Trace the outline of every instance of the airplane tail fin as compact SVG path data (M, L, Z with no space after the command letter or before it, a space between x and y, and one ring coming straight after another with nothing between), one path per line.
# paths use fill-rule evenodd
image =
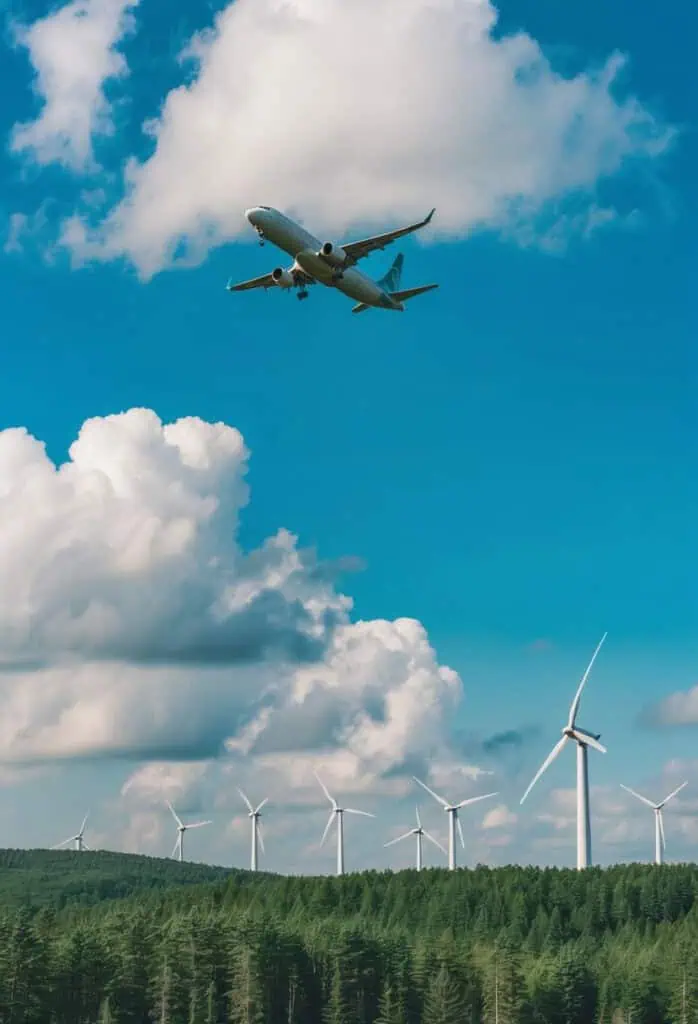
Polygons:
M396 257L389 271L376 283L387 292L392 292L399 288L404 259L404 255L400 252Z

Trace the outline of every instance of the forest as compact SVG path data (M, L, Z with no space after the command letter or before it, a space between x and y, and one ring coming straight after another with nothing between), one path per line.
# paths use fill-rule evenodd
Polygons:
M516 867L362 873L340 877L286 877L112 854L4 851L0 856L0 1021L9 1024L407 1024L698 1024L698 865L628 865L583 871Z

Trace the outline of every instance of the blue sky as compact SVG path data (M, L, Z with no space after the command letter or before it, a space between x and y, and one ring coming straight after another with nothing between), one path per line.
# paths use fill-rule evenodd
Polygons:
M134 157L145 168L159 144L139 131L145 118L158 118L168 91L204 73L173 58L224 6L211 5L195 23L190 9L146 0L133 9L134 31L120 45L131 74L108 85L114 134L94 139L95 170L60 166L36 148L10 152L12 127L41 114L26 48L14 45L8 21L0 64L0 129L8 142L0 158L0 207L10 241L18 212L30 220L0 259L5 371L0 378L1 427L24 426L61 463L84 421L140 406L154 410L165 424L189 415L237 427L250 451L250 504L241 511L240 546L252 550L283 526L328 561L354 555L365 564L338 584L354 601L353 619L418 619L440 661L461 674L464 695L455 715L471 761L479 739L508 730L523 730L517 764L497 766L510 809L553 740L582 670L603 630L610 633L585 697L582 719L608 740L609 755L592 759L593 783L662 786L683 769L696 777L691 729L637 731L640 710L696 685L696 443L696 314L692 294L698 227L695 120L698 97L689 54L693 9L684 1L673 16L623 3L502 3L495 38L525 31L564 78L600 67L616 49L628 56L612 94L635 97L676 138L655 156L649 144L609 175L588 171L571 191L557 186L561 170L541 168L529 198L536 210L523 224L472 215L457 197L460 172L466 189L468 165L452 166L394 199L387 171L368 200L320 166L298 187L274 148L275 129L311 131L316 96L280 103L258 139L239 133L237 163L264 167L257 195L254 177L230 181L230 201L207 209L221 244L203 245L190 266L142 268L154 236L175 237L180 227L163 227L170 206L150 201L171 179L142 177L119 239L102 227L124 196L123 161ZM404 286L438 280L441 289L394 316L377 311L354 318L344 297L314 290L306 304L280 293L228 295L224 282L267 271L277 258L234 219L255 202L296 208L312 230L357 237L436 208L444 233L405 243ZM13 780L0 797L5 814L16 820L18 787L60 786L67 771L76 788L65 810L82 818L82 789L109 801L151 755L126 763L100 756L97 777L81 762ZM480 839L482 857L571 862L574 850L545 847L546 830L519 821L504 852ZM600 857L643 856L642 817L617 846L602 843ZM62 223L77 211L96 247L57 245ZM11 6L10 14L27 26L57 10L35 2ZM569 787L574 779L571 755L535 798L534 816L550 787ZM696 835L688 795L677 848L686 856ZM340 158L362 181L361 138L352 138ZM194 176L174 168L168 201L174 210ZM484 138L497 134L498 106L483 106ZM588 210L613 211L608 223L589 232ZM43 835L17 821L22 842L48 842ZM394 254L384 253L365 264L378 277ZM403 168L410 183L419 176L417 157ZM483 77L495 50L483 48ZM689 692L683 717L696 720ZM212 96L199 95L198 120ZM213 844L201 856L225 857ZM504 145L502 160L520 159ZM494 182L501 168L483 167Z

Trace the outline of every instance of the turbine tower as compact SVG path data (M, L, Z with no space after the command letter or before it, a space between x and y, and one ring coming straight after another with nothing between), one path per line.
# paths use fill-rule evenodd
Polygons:
M445 855L447 851L440 842L427 832L422 826L418 807L416 807L416 815L417 827L411 829L407 832L384 844L384 847L389 847L413 835L417 836L416 853L416 867L417 871L422 870L423 864L422 837L426 838L441 850Z
M456 870L456 849L455 836L457 828L462 848L465 849L463 833L458 813L460 809L485 799L498 795L496 792L482 795L466 799L457 804L451 804L428 787L424 782L413 776L414 780L436 800L442 805L449 817L449 837L448 850L449 870Z
M51 848L53 850L60 849L72 842L75 843L74 850L80 852L89 851L90 847L84 842L84 831L89 815L89 810L84 818L79 832Z
M238 788L239 793L248 808L248 816L251 820L251 871L257 871L258 859L258 846L261 847L262 853L265 853L263 838L260 821L262 808L268 801L268 797L263 800L255 809L243 791Z
M169 801L165 801L170 810L177 824L177 828L178 834L176 842L171 855L174 858L176 854L179 862L183 862L183 848L184 834L187 830L204 826L212 822L209 820L186 824L182 822Z
M348 813L375 818L375 814L352 808L342 808L330 794L319 776L314 772L316 778L332 806L332 809L323 834L320 846L323 846L334 820L337 820L337 876L344 874L344 847L343 814Z
M582 678L570 708L568 721L562 730L562 736L550 753L534 777L520 801L521 805L537 781L557 757L567 742L572 739L577 745L577 868L580 870L591 866L591 836L588 779L587 751L589 746L605 754L607 749L598 742L600 734L593 734L576 725L576 721L582 692L592 667L608 633L604 633Z
M622 788L648 806L653 809L655 818L655 863L659 865L663 864L663 852L666 846L662 812L663 808L667 802L675 796L687 785L687 781L685 781L660 802L655 804L648 799L623 784L620 784Z

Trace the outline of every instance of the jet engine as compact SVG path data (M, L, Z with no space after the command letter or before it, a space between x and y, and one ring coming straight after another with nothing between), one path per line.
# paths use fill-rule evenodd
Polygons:
M282 288L287 289L294 286L294 280L292 275L285 269L278 267L273 270L271 275L273 280L276 285Z
M347 258L347 255L344 249L328 241L323 244L319 253L330 266L339 268L344 266Z

